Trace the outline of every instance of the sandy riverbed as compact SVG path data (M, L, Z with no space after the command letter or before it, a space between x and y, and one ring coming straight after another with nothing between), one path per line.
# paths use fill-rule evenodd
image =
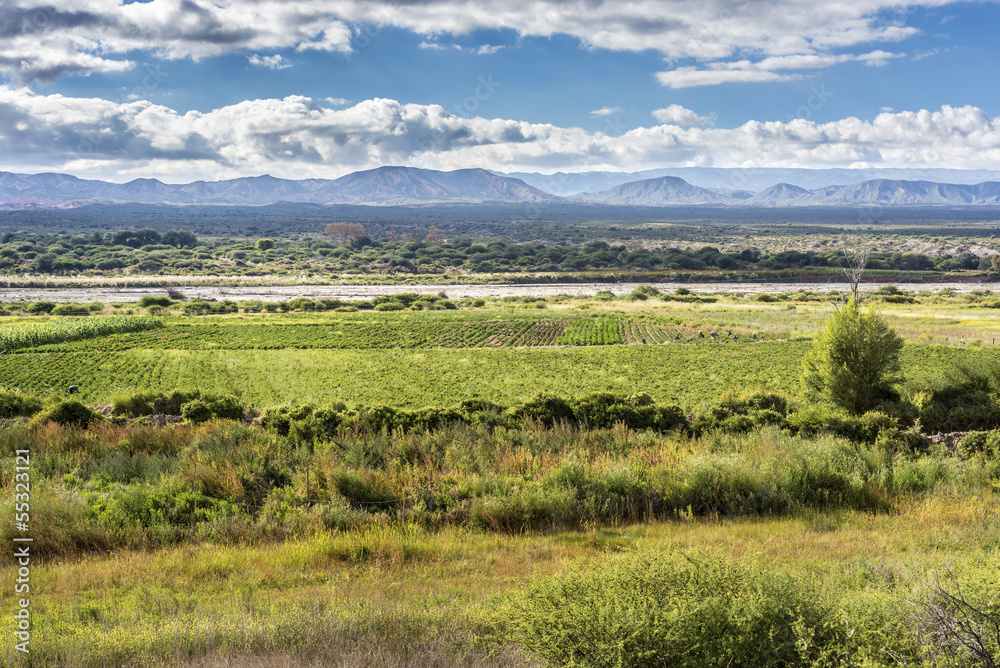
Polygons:
M180 289L188 299L283 301L300 297L315 299L365 300L382 295L399 293L444 294L451 298L496 298L510 296L535 296L542 297L564 294L589 297L602 290L609 290L618 295L630 293L639 283L604 284L598 283L577 284L426 285L372 286L338 285L240 286L185 286ZM90 287L42 288L0 288L0 302L46 300L56 302L134 302L147 295L164 296L167 289L160 287ZM728 293L734 295L795 292L800 289L817 292L848 290L846 283L664 283L655 285L661 292L671 292L680 286L697 293ZM932 292L946 288L959 292L988 289L1000 289L1000 283L948 283L902 284L901 288L908 291ZM876 290L880 285L870 283L862 288L869 291Z

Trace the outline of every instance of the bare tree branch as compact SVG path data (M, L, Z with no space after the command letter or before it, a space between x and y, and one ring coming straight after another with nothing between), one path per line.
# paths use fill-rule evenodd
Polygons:
M859 287L869 259L870 251L870 247L866 245L861 245L851 250L844 248L843 251L847 266L843 271L848 283L850 284L851 294L856 304L860 303Z
M946 590L937 578L928 601L919 603L917 616L921 639L928 650L935 666L940 658L948 659L948 665L975 666L983 668L997 668L1000 649L1000 615L994 614L968 601L960 586L956 584L954 592Z

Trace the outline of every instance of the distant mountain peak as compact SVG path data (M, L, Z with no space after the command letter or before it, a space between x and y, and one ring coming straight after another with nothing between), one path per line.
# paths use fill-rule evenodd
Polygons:
M69 207L92 203L268 205L279 202L318 204L400 205L438 203L530 203L567 201L534 184L542 182L557 193L572 194L574 183L606 184L597 192L578 192L570 201L608 205L643 206L707 205L712 206L857 206L874 204L890 206L931 206L1000 205L1000 180L994 179L971 183L945 183L926 178L888 178L899 174L908 175L904 170L882 170L877 177L809 188L783 180L756 191L746 188L744 173L719 169L727 178L710 180L711 187L702 187L674 174L656 174L644 179L640 173L627 174L589 173L577 174L557 173L539 181L540 174L507 175L479 168L444 171L414 167L388 165L345 175L337 179L285 179L268 174L218 181L197 181L185 184L168 184L154 178L137 178L125 183L112 183L56 173L20 174L0 171L0 206L21 208L40 207ZM816 170L840 178L851 174L850 170ZM794 176L795 170L774 170L766 173Z

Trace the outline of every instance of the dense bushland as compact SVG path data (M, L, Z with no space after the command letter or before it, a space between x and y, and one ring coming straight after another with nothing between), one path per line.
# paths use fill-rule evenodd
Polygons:
M59 274L139 272L149 274L215 274L219 275L284 273L305 269L344 272L426 274L449 272L570 272L620 270L627 271L769 271L838 268L846 267L843 253L836 249L812 251L762 249L749 245L727 251L708 245L690 250L669 245L637 248L597 240L574 244L510 243L498 240L480 244L461 236L445 241L438 238L412 240L391 235L378 240L363 236L352 241L309 238L298 240L276 239L199 239L191 232L170 230L163 233L147 228L106 233L76 234L41 234L23 231L5 233L0 248L0 272L12 274ZM933 255L888 251L871 253L867 268L875 270L926 271L991 270L990 258L968 252Z

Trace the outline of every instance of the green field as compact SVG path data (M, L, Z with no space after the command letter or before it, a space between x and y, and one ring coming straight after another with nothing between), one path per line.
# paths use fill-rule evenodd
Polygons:
M174 320L170 327L153 331L120 332L94 340L36 344L37 351L113 351L140 349L212 350L355 349L481 348L485 349L506 348L632 344L651 345L713 341L717 343L739 342L740 338L757 340L765 335L702 324L695 325L668 318L640 319L607 316L595 317L574 316L541 318L514 314L474 314L460 313L445 317L397 315L389 318L375 314L347 317L325 316L314 322L296 322L293 316L270 316L270 322L259 318L211 323ZM25 328L9 328L18 333Z
M546 390L570 396L605 390L622 394L646 392L659 402L674 403L687 407L717 399L728 391L775 390L793 394L798 390L800 360L811 344L804 342L777 342L651 346L604 346L510 349L342 350L316 349L259 350L207 349L141 349L105 352L98 349L99 341L93 341L94 349L88 352L26 352L0 356L0 376L7 387L35 393L61 392L69 385L78 385L84 402L108 403L114 394L142 389L163 391L178 388L237 395L259 407L298 401L323 401L334 399L357 405L386 404L402 407L447 406L475 396L502 402L524 399ZM958 362L1000 358L1000 352L993 349L967 350L935 346L910 346L905 355L906 374L913 384L926 384L941 377Z

